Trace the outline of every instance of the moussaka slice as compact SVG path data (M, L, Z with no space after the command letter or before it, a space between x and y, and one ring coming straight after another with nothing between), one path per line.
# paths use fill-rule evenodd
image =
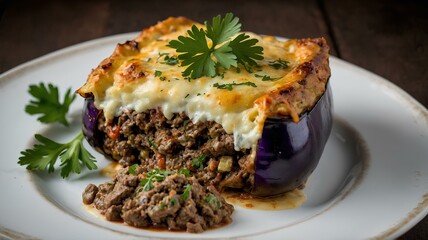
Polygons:
M173 171L186 169L204 186L212 185L221 190L227 188L239 189L258 196L270 196L280 194L302 186L318 163L331 129L331 94L327 84L330 76L328 46L323 38L281 41L271 36L262 36L247 32L240 32L240 26L232 17L228 21L232 30L220 33L215 30L226 26L227 22L214 19L212 24L199 24L183 17L170 18L142 31L135 39L118 45L111 56L102 61L90 74L86 83L77 92L86 99L84 115L84 132L91 145L106 156L125 166L140 165L143 172L158 169ZM244 51L253 51L250 55Z

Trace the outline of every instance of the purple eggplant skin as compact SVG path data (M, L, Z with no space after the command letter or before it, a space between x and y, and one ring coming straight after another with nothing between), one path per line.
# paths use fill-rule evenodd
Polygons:
M83 110L83 132L85 137L90 144L90 145L94 146L95 136L96 131L94 130L96 129L97 119L100 112L95 106L94 104L94 100L91 96L91 98L85 98Z
M268 197L282 194L302 186L305 184L307 179L317 166L332 128L332 93L328 85L326 91L311 110L300 116L299 122L295 123L289 118L268 118L265 122L262 137L259 141L255 164L254 186L251 191L251 195L262 197Z
M83 117L83 128L82 126L83 133L86 139L91 146L106 157L110 158L112 157L107 154L101 149L103 138L102 136L97 129L97 126L98 118L101 113L101 111L95 107L93 97L87 97L89 98L85 98L82 117Z

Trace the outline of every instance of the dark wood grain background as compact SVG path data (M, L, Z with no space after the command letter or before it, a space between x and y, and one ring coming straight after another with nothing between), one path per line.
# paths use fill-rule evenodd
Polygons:
M428 1L387 1L365 0L353 1L349 0L271 1L232 0L205 1L187 0L137 1L129 0L123 1L79 0L69 1L63 0L53 1L10 1L0 0L0 74L20 64L53 51L81 42L115 34L139 31L169 16L185 16L198 21L209 19L215 15L231 12L240 17L245 30L263 34L282 36L290 38L299 38L325 36L331 48L331 54L375 73L389 80L405 90L426 107L428 106ZM403 239L428 239L428 219L427 217L400 238Z

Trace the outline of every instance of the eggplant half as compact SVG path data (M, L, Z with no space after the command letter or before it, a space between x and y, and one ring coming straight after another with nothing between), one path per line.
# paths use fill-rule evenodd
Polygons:
M254 183L250 190L251 194L255 196L265 197L279 195L289 191L303 186L310 175L316 167L320 159L326 143L330 134L332 126L332 94L330 88L327 84L327 89L312 109L302 114L298 123L289 118L268 118L265 122L261 139L259 140L255 163ZM90 145L110 159L111 157L102 150L102 143L98 134L97 127L98 118L102 112L94 106L93 98L86 98L84 103L83 120L83 132Z
M268 118L265 122L262 137L258 143L257 157L255 163L254 185L251 193L256 196L271 196L278 195L303 186L310 175L314 170L318 164L332 128L332 94L330 89L327 85L327 90L311 110L303 114L297 124L288 118Z

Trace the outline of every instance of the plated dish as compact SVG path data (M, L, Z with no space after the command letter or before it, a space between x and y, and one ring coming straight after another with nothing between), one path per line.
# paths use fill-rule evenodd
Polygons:
M118 44L112 54L104 59L89 75L85 84L75 92L86 99L83 108L83 133L90 144L106 157L119 163L124 169L117 172L109 182L99 185L90 184L85 189L82 202L95 208L110 221L122 221L127 225L144 228L148 227L172 231L183 230L194 233L229 224L234 208L225 201L220 193L230 191L237 198L255 202L242 205L253 208L259 200L270 201L288 192L301 190L319 161L332 127L332 98L328 83L330 72L328 57L329 48L324 38L280 41L271 36L262 36L247 32L240 32L241 26L238 18L229 13L223 18L219 15L202 25L184 17L170 17L144 30L134 39ZM39 154L33 161L41 161ZM30 159L27 154L22 160Z
M29 173L16 164L19 152L33 144L33 133L41 132L59 141L67 139L80 129L80 111L82 103L77 102L72 105L71 129L66 130L60 126L47 127L36 123L19 108L2 105L2 112L15 118L5 118L1 120L2 132L17 138L2 141L6 160L1 167L1 186L8 195L2 199L1 210L9 217L1 220L1 233L10 236L28 236L46 239L67 236L71 238L93 236L115 239L136 236L177 238L276 237L281 236L315 238L328 233L329 237L355 236L356 238L393 237L408 229L426 214L426 187L428 182L426 157L427 131L427 111L404 92L383 79L358 68L333 58L331 62L332 74L331 82L334 96L335 115L332 135L327 145L319 166L309 180L308 186L304 191L308 199L299 209L268 212L237 208L234 218L239 223L206 232L197 236L181 233L155 232L133 229L99 219L86 210L80 202L80 193L88 181L102 183L106 180L96 172L88 172L62 181L59 176L42 173ZM27 89L29 83L52 82L59 85L61 90L72 86L75 90L86 77L88 66L96 66L98 61L109 54L116 43L135 37L136 33L97 40L59 51L21 66L2 75L0 83L1 98L3 102L16 98L15 106L24 106L28 100ZM49 230L46 226L61 226L65 220L68 227L61 232ZM109 163L94 152L101 169ZM14 204L22 206L19 210L8 207ZM13 130L9 126L16 125L23 126ZM73 71L66 66L74 66ZM75 229L81 229L77 234Z

